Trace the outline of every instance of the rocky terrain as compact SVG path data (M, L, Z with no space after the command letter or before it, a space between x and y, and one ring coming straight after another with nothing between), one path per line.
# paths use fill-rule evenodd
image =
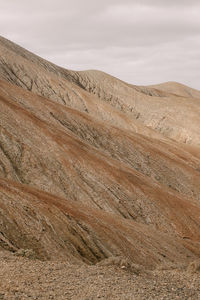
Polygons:
M183 85L171 82L152 86L137 86L128 84L100 71L85 71L77 72L64 69L46 61L0 36L0 250L2 267L0 273L0 299L147 299L147 294L156 299L198 299L198 263L192 272L190 266L200 258L200 156L199 152L200 140L200 92Z
M5 299L12 300L21 299L25 300L30 299L40 299L44 300L48 299L63 300L70 299L74 300L81 299L88 299L93 300L97 299L126 300L130 300L134 299L139 300L153 299L160 300L169 299L198 300L200 292L200 281L198 273L192 273L183 266L181 266L176 269L171 266L171 268L153 271L148 273L142 270L136 270L125 265L119 266L119 264L95 265L90 266L77 264L72 264L66 261L62 262L49 261L47 262L35 261L22 257L10 254L6 252L1 252L0 261L1 265L0 278L0 299Z

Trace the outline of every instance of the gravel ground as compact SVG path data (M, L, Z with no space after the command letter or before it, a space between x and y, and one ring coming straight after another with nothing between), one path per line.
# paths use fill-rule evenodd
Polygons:
M13 300L38 299L52 299L59 300L64 299L81 300L104 299L170 299L193 299L195 300L200 299L200 273L191 274L183 270L168 270L156 271L148 273L135 274L130 270L116 266L102 266L98 265L94 266L78 265L71 264L67 262L51 261L43 262L15 256L7 252L1 251L0 256L0 299Z

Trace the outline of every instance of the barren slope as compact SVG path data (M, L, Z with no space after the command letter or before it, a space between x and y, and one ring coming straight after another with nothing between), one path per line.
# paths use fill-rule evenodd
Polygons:
M4 98L4 106L12 103L13 107L12 113L14 113L14 108L18 107L17 114L13 115L13 121L17 118L19 107L25 116L29 111L29 116L34 116L48 124L57 128L89 145L94 147L105 155L118 160L124 163L128 166L161 183L175 190L193 197L199 199L199 169L196 167L200 164L199 159L184 149L180 149L179 144L168 141L159 141L133 132L129 132L112 126L108 126L104 123L98 121L83 113L65 106L56 104L48 99L39 97L5 82L0 82L0 93L2 97L2 106ZM7 128L10 123L10 114L6 119L6 108L2 109L1 123L3 127ZM15 121L13 124L13 129L16 137L20 129ZM33 128L30 119L29 128ZM37 137L42 134L38 133ZM23 118L23 114L20 116Z
M166 249L166 240L168 240L171 261L176 254L176 260L186 260L194 254L187 254L186 249L177 253L177 247L185 247L192 250L195 254L199 253L199 217L200 209L198 199L199 195L198 176L199 172L195 170L198 160L194 157L190 161L186 152L182 152L183 157L178 154L175 147L168 146L171 151L160 169L163 179L170 180L170 173L164 177L167 172L165 163L169 164L168 169L176 168L172 179L179 172L183 179L188 171L188 179L181 189L181 182L177 185L178 193L169 187L157 182L140 168L141 172L132 166L135 159L144 160L144 168L156 174L158 166L151 164L143 158L141 153L146 151L142 142L143 137L137 136L140 142L135 151L135 156L131 157L129 153L136 143L136 137L117 131L118 136L123 135L124 139L115 139L115 128L104 129L103 125L70 109L70 118L68 108L61 105L62 111L51 101L23 91L2 82L1 111L1 175L6 178L50 192L55 196L49 196L54 199L53 205L60 202L55 195L63 196L63 204L71 200L77 202L75 211L79 210L80 203L88 205L87 211L92 207L107 212L111 212L118 216L119 223L126 227L127 219L138 221L135 226L144 226L138 224L146 224L151 227L139 227L143 237L141 244L132 242L137 248L133 251L133 246L125 247L129 253L135 253L139 250L142 256L142 248L145 252L139 262L146 261L147 266L151 261L148 242L144 232L148 229L151 243L156 235L162 235L154 242L159 248ZM58 240L53 247L54 234L60 238L63 233L55 231L56 221L53 216L49 216L54 230L47 239L50 244L45 245L37 238L38 234L37 230L28 236L24 227L27 221L23 223L24 209L23 198L27 199L29 195L23 196L23 189L31 196L31 190L22 186L15 187L13 194L16 202L16 194L20 194L19 200L17 201L19 208L4 210L8 205L8 199L12 199L12 182L3 180L1 186L1 192L7 185L7 191L3 191L1 198L4 204L2 216L11 213L11 217L6 217L5 223L20 223L13 235L8 226L2 228L3 237L7 240L7 245L11 244L16 248L23 248L25 241L24 234L30 238L25 246L32 249L51 249L49 254L47 250L43 256L52 257L59 244ZM111 236L122 239L127 233L123 232L117 237L112 233L107 236L103 237L119 254L128 255L123 252L124 244L112 242ZM149 160L156 160L157 151L152 141L146 138L146 147L149 147ZM160 251L153 249L151 254L156 263L168 256ZM191 184L196 194L193 198L184 198L182 193L189 193ZM40 209L41 216L37 217L28 207L28 216L33 214L35 224L35 219L47 219ZM131 236L127 239L136 241L134 230L129 228ZM84 138L91 133L91 127L98 138ZM166 154L161 142L161 160ZM57 219L62 221L59 226L63 229L64 219L59 215ZM72 126L76 119L76 130L68 130L68 127ZM95 251L86 241L84 245L86 249L90 248ZM130 151L126 146L126 138L130 143ZM82 258L90 260L86 251ZM41 193L39 200L44 201L45 195ZM80 240L84 239L84 235L77 233ZM21 219L14 213L20 210ZM93 209L89 215L93 216L97 213ZM74 248L69 239L66 236L65 240ZM99 214L100 228L103 215ZM42 204L38 200L35 209ZM116 158L112 158L112 153L117 153ZM162 238L163 232L170 235ZM59 113L64 117L61 123ZM114 226L119 234L118 225ZM24 206L29 207L30 200ZM155 228L161 232L154 233ZM126 160L122 158L124 153L126 156ZM114 251L110 251L110 255L114 255ZM76 134L82 130L83 134ZM64 127L65 121L68 126ZM117 150L122 143L121 149ZM95 232L94 236L99 234Z
M168 137L180 142L199 146L200 140L198 126L200 122L200 99L194 98L198 96L199 92L189 88L186 88L179 84L171 85L167 83L161 86L159 90L159 84L156 88L148 87L144 87L131 85L102 72L93 70L81 72L76 72L60 68L38 57L15 44L1 37L0 40L0 49L1 53L0 62L0 78L5 79L17 85L53 100L87 113L101 120L107 121L113 125L157 138L161 138ZM188 96L185 98L176 95L176 86L177 88L177 94ZM190 99L187 94L191 95Z
M134 119L130 116L126 114L102 100L89 93L69 80L69 76L68 71L48 62L13 43L1 37L0 38L0 79L5 80L32 92L52 100L57 103L62 104L88 114L102 121L105 121L109 124L132 131L140 133L157 138L162 138L161 135L146 127L140 122Z
M199 146L200 144L199 126L200 122L200 98L186 97L186 98L178 96L177 97L173 90L173 94L165 93L161 90L159 93L159 87L156 89L145 87L134 86L121 81L105 73L99 71L91 70L92 71L75 72L71 71L67 71L69 78L79 86L91 93L97 96L119 110L124 112L133 118L138 120L147 126L168 137L183 143L191 144Z
M195 259L195 255L191 251L187 250L180 238L167 235L145 225L119 217L109 213L70 201L66 199L57 197L10 181L1 179L0 182L0 196L1 218L2 222L1 227L1 247L14 251L21 248L33 250L36 257L43 259L69 259L74 262L78 259L90 263L95 263L110 256L122 256L127 258L131 261L145 266L151 268L164 261L180 263L186 263Z
M167 83L163 83L155 85L149 86L149 88L154 88L164 92L171 93L181 96L186 97L200 98L200 91L196 90L185 85L181 84L177 82L165 82Z
M190 97L184 98L154 88L131 86L99 71L75 72L62 69L1 38L0 47L0 147L0 247L15 252L22 248L31 249L36 257L43 259L61 259L84 262L92 264L111 256L129 257L130 261L151 268L163 262L189 262L199 257L200 219L200 157L198 152L199 138L199 99ZM179 142L186 142L194 144L185 146ZM189 118L186 123L182 116ZM182 111L177 116L177 109Z

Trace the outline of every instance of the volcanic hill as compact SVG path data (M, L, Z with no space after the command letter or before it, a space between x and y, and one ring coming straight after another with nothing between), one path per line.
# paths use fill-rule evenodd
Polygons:
M0 36L0 250L10 254L29 253L32 259L47 261L60 261L82 265L98 265L118 257L127 260L133 266L147 271L169 264L186 265L200 258L200 92L176 82L171 82L150 86L138 86L129 84L102 72L94 70L77 72L59 67L37 56Z

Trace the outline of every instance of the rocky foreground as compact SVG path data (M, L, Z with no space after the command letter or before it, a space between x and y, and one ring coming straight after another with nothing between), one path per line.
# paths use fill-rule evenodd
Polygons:
M117 299L121 300L125 299L129 300L136 299L140 300L153 299L172 299L195 300L200 299L200 281L199 272L195 273L196 269L182 265L183 266L162 266L162 270L156 270L152 272L146 272L144 269L133 267L125 261L116 260L111 260L103 265L95 265L90 266L77 264L71 264L65 261L42 262L37 260L28 259L20 256L27 254L22 252L12 255L6 252L0 252L0 261L1 265L0 276L0 299L12 300L21 299L19 300L34 299L61 299L66 300L71 299L76 300ZM199 261L197 266L200 266Z
M131 85L102 72L95 70L79 72L64 69L46 61L0 36L0 255L1 259L0 278L0 299L177 299L198 299L199 291L200 225L200 92L178 83L171 82L149 87Z

